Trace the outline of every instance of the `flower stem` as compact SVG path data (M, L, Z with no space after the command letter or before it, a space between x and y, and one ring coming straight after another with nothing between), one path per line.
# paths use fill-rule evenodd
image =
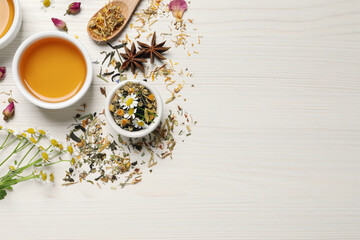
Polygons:
M3 149L7 147L17 140L18 140L16 137L15 139L11 141L7 144L0 149Z
M41 150L38 150L34 156L32 157L28 163L29 165L35 157L39 154Z
M34 178L36 178L36 174L35 176L33 173L29 175L21 178L19 179L14 179L10 181L5 181L1 183L0 184L0 189L4 189L12 185L14 185L21 182Z
M19 147L23 140L21 140L12 153L4 160L3 159L3 163L2 161L0 165L1 167L13 154L17 152L17 148Z
M32 150L35 146L34 144L27 152L21 160L18 165L19 167L23 161Z
M59 160L59 161L47 164L44 166L49 166L62 162L72 162L69 160Z
M9 138L10 137L10 133L9 132L5 140L1 146L0 149L4 149L3 148L5 144Z

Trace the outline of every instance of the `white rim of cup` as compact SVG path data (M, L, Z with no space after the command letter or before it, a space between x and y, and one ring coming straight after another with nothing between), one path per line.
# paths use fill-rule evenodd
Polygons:
M22 18L20 12L20 7L19 0L12 0L14 4L14 18L12 23L11 26L6 34L1 38L0 39L0 48L4 48L5 47L13 41L18 33L21 27L21 20Z
M110 124L113 129L121 135L126 137L133 138L137 138L142 137L147 135L153 131L157 128L161 121L163 110L163 106L162 99L158 91L150 84L144 81L134 80L128 80L121 82L114 87L108 95L106 100L105 107L105 115L109 124ZM117 90L126 84L128 82L138 83L144 86L154 95L157 102L157 115L153 122L148 128L134 132L131 132L123 129L119 126L117 125L110 112L109 107L112 99L116 91Z
M88 52L82 44L74 38L65 33L59 32L41 32L33 35L28 38L21 44L17 50L13 59L12 65L12 69L15 83L22 94L31 102L40 107L48 109L58 109L65 108L75 103L81 99L85 94L88 90L91 84L92 80L92 62L90 56ZM19 72L19 63L23 53L30 45L42 39L48 38L50 37L61 38L67 40L75 45L81 52L85 60L87 69L86 74L86 78L84 83L80 90L71 98L62 102L58 102L54 103L48 102L43 101L37 98L25 88L23 83L20 79Z

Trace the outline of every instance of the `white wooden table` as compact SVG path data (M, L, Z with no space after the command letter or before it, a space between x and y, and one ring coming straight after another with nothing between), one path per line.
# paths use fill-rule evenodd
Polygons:
M216 1L196 0L191 3L187 14L196 20L196 26L204 37L198 49L200 54L189 57L181 48L171 52L172 56L189 67L196 76L188 85L195 84L194 88L187 87L183 92L188 101L180 104L200 122L190 137L176 148L173 160L161 161L141 184L114 191L81 184L70 187L61 187L65 166L58 165L56 184L43 186L33 182L18 185L0 205L0 239L217 239L285 239L360 239L360 0L238 0ZM8 74L5 80L0 82L0 90L12 90L17 101L15 117L7 125L19 129L31 126L47 128L56 138L63 139L78 105L63 110L51 111L38 108L24 99L14 85L11 72L12 56L21 42L36 32L54 29L50 17L61 17L70 1L55 0L55 8L43 12L39 0L22 0L23 26L17 40L7 48L0 50L0 65L8 67ZM84 0L80 15L66 17L71 35L77 34L91 54L93 60L99 59L100 48L87 37L85 28L87 20L104 2L99 0ZM100 111L104 100L99 91L99 86L106 86L109 91L112 85L95 78L92 87L84 99L90 111ZM167 93L162 82L154 81L155 85L163 94ZM139 8L147 4L145 0ZM0 103L2 110L6 104Z

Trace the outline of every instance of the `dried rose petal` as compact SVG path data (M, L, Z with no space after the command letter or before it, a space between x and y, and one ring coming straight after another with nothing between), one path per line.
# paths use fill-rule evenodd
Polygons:
M64 13L64 17L66 14L75 14L79 12L80 11L80 7L81 3L79 2L74 2L69 5L67 10L65 14Z
M4 79L6 72L6 67L0 67L0 80Z
M185 0L174 0L170 2L169 6L169 10L172 11L173 16L177 18L181 19L184 13L187 9L187 4Z
M63 30L67 32L68 30L65 22L59 19L55 18L51 18L51 19L54 24L58 29Z
M15 105L14 106L14 101L10 101L12 102L4 109L2 113L4 116L3 120L4 118L4 120L8 120L10 117L14 115Z

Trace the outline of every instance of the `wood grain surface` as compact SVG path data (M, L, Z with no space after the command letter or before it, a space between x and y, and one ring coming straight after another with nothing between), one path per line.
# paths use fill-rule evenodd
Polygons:
M237 0L217 1L197 0L191 2L187 16L195 19L198 30L204 37L198 50L201 54L188 57L185 51L177 49L169 53L179 62L189 67L196 77L188 84L194 84L195 88L187 87L183 92L188 101L180 103L199 123L190 137L176 148L173 160L161 161L142 183L116 191L106 188L100 189L85 184L62 188L60 180L66 166L56 168L57 180L55 186L38 184L33 182L21 184L0 204L0 239L212 239L279 240L360 239L360 38L360 0ZM0 83L0 90L13 90L18 101L15 118L7 124L15 129L36 126L47 128L59 139L64 139L64 131L71 122L77 106L55 111L40 109L24 99L14 85L11 72L11 60L19 44L29 36L39 31L54 30L49 18L62 15L70 1L55 0L55 7L43 12L39 0L22 0L23 26L16 40L8 48L0 50L0 65L6 65L10 71L5 80ZM67 16L69 34L79 36L79 41L85 45L94 60L99 58L101 49L86 35L86 22L105 1L87 0L82 2L82 12L76 16ZM100 86L112 87L95 78L92 87L83 100L94 111L99 111L104 101L99 91ZM167 94L162 81L153 83L163 95ZM138 9L147 5L143 0ZM124 38L125 31L119 38Z

